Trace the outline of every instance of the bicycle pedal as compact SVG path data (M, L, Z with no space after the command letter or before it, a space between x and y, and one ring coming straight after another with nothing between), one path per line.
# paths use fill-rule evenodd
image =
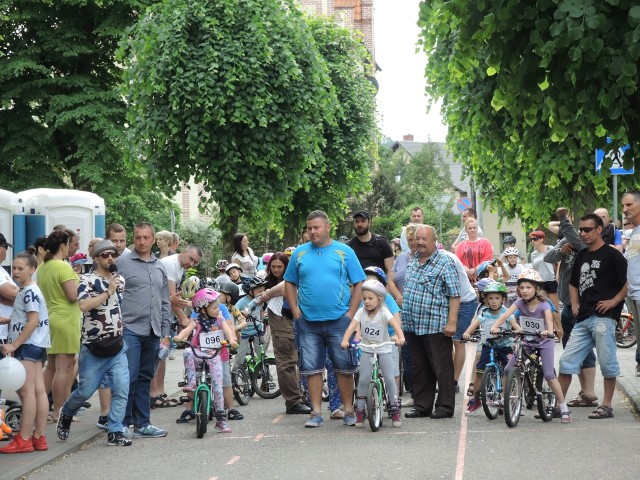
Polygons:
M186 386L187 384L187 382L186 381L182 381L178 383L178 387L182 388Z

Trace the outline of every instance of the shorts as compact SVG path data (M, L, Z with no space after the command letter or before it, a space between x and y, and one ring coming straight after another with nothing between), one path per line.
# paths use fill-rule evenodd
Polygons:
M101 379L98 388L103 389L112 387L112 381L110 376L108 372L106 372Z
M337 374L353 374L358 370L357 357L355 350L351 347L342 350L341 344L342 338L351 321L348 316L344 315L337 320L317 321L308 321L302 316L295 321L296 343L299 357L300 375L313 375L323 373L325 366L326 352L327 352Z
M556 294L558 291L558 285L557 281L553 280L551 281L547 281L543 282L543 286L542 287L544 291L548 294Z
M504 367L508 364L509 356L513 353L512 347L494 347L494 362ZM486 366L490 361L490 347L483 345L481 350L480 357L476 367L477 372L483 372Z
M46 361L46 348L40 347L30 344L21 344L15 351L13 355L16 359L24 361L25 360L36 362L42 362Z
M232 387L232 384L230 370L230 362L231 361L227 360L226 361L222 361L223 372L222 380L222 384L223 388L228 388Z
M456 331L452 338L454 340L462 340L463 334L467 329L470 325L476 312L479 303L475 300L467 302L461 302L458 315Z
M576 323L566 346L559 361L559 374L579 374L585 359L595 346L600 369L604 378L614 378L620 375L619 364L617 358L617 347L615 337L616 321L610 318L592 315L584 320Z

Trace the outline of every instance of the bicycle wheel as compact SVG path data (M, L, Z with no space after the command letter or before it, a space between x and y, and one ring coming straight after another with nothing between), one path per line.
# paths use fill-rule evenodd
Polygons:
M523 395L524 377L525 373L521 367L514 366L510 371L507 378L504 400L504 415L506 424L511 428L516 427L519 421L523 403Z
M377 383L372 381L369 384L366 407L367 415L370 427L373 432L378 431L383 422L383 404L379 387Z
M540 417L544 422L548 422L552 420L554 415L554 409L556 405L556 398L547 382L539 371L536 380L536 386L537 406Z
M22 408L19 406L12 406L7 409L5 415L5 423L15 432L19 431L20 429L22 418Z
M197 394L196 428L197 438L202 438L206 432L207 428L208 420L208 393L206 389L200 389Z
M277 376L276 363L275 358L266 358L257 364L251 380L253 389L261 398L268 399L272 399L277 397L281 394Z
M485 415L491 420L498 418L499 410L500 392L498 392L498 376L501 374L495 366L490 366L485 368L482 379L480 397Z
M239 405L244 406L248 404L251 397L251 383L248 375L246 369L240 366L233 368L231 373L233 394L235 399Z
M631 316L629 315L622 314L620 320L617 322L615 334L616 338L616 343L619 348L629 348L636 345L637 339L635 325Z

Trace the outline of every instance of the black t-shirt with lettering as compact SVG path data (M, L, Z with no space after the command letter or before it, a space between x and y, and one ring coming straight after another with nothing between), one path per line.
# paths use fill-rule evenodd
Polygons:
M627 261L620 251L606 244L594 251L590 251L587 247L576 254L570 281L570 285L578 289L580 305L579 311L576 318L578 322L594 315L618 320L623 307L623 301L612 309L607 311L602 314L596 311L596 306L599 301L612 299L622 288L627 281Z
M386 258L393 257L393 253L387 239L379 235L373 234L371 238L368 242L361 242L357 236L351 239L347 244L349 246L353 249L363 269L372 266L377 266L387 273L385 268L384 261Z

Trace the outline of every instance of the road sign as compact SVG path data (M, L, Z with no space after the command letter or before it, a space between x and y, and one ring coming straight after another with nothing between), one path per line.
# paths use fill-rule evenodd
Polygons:
M629 144L619 149L617 159L614 155L614 151L609 151L605 156L605 151L596 149L595 154L595 160L596 172L600 172L601 166L605 158L610 158L612 161L612 165L610 171L612 175L630 175L634 174L634 166L630 169L625 169L623 164L622 157L625 151L629 149ZM607 143L611 143L610 138L607 138Z
M472 207L472 201L467 197L461 197L456 203L456 207L459 212L461 213L465 210Z

